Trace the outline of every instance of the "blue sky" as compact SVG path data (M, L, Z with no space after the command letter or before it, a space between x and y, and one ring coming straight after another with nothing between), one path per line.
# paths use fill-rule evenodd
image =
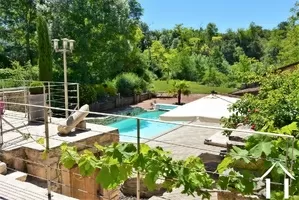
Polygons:
M296 0L139 0L139 1L144 9L144 15L141 19L149 25L151 29L173 28L175 24L183 23L184 26L196 28L205 27L208 22L215 22L220 32L224 32L229 28L235 30L238 28L247 28L251 22L253 22L266 28L272 28L282 21L285 21L291 15L290 10L295 4Z

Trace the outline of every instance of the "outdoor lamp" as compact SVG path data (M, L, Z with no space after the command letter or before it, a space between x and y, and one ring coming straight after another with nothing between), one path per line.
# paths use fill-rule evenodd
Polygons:
M66 38L64 38L62 39L63 43L63 49L67 49L68 41L70 41Z
M58 49L58 45L59 39L53 39L54 46L54 50L57 51Z
M69 48L71 52L72 51L74 50L74 44L75 40L68 40L69 44Z

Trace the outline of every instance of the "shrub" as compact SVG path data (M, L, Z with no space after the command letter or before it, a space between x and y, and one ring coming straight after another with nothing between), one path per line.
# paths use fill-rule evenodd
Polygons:
M96 101L97 97L97 92L94 86L90 85L80 85L80 105L89 104L90 104Z
M30 85L29 90L31 95L32 94L41 94L45 91L43 91L44 84L42 82L38 81L33 81Z
M115 85L117 89L118 92L123 96L132 96L135 92L140 93L145 91L147 87L147 82L140 78L135 74L131 73L124 73L120 75L118 75L115 79Z
M94 85L94 86L96 93L97 100L98 99L100 99L106 96L106 94L107 94L105 89L103 85L101 84L98 84Z
M117 89L114 82L112 81L108 81L104 84L103 85L105 89L106 94L108 94L110 96L116 96L117 94Z

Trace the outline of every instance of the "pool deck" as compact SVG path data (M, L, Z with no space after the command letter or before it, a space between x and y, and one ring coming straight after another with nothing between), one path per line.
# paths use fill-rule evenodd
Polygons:
M174 159L184 159L190 156L199 156L208 153L208 161L210 157L213 162L213 155L218 156L221 150L224 150L225 148L208 145L204 144L205 139L207 139L218 132L220 131L218 130L186 126L181 127L176 129L153 139L153 141L146 142L152 147L159 146L166 150L171 152ZM169 193L164 193L162 197L155 196L149 199L152 200L198 200L202 198L189 196L181 194L181 189L176 189ZM220 124L211 123L207 123L196 121L191 123L193 124L211 126L215 126L220 127ZM217 200L217 193L212 193L211 200Z
M194 127L186 126L182 126L152 139L152 141L144 142L153 147L155 146L159 146L168 151L171 151L173 158L178 159L184 159L190 156L198 156L204 153L207 153L215 155L219 155L220 151L225 149L225 148L208 145L204 144L205 139L207 139L218 132L219 130L203 128ZM191 124L210 126L215 126L220 127L219 124L195 121Z

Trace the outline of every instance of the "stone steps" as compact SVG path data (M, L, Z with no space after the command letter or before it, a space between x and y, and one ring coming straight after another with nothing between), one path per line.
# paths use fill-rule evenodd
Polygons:
M7 167L6 163L0 161L0 174L4 175L9 178L11 178L15 180L19 180L20 181L25 182L27 178L27 174L19 171L17 171L10 173L7 174Z

